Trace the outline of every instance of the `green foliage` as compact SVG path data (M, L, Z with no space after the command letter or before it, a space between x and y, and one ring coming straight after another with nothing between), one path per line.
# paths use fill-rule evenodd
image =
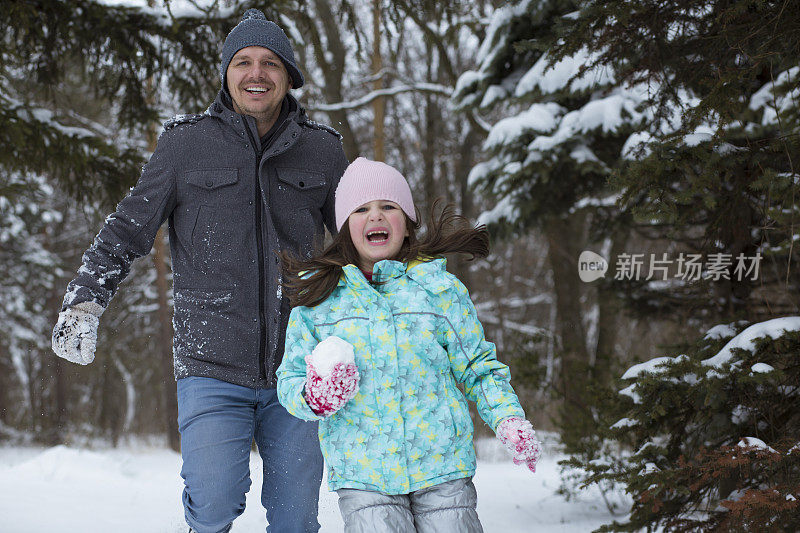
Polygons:
M797 508L800 495L800 330L800 317L792 317L780 322L760 323L746 330L744 322L716 328L676 357L664 357L630 369L622 381L626 386L617 397L600 406L606 420L617 416L620 420L599 435L595 445L572 457L569 464L587 469L585 484L621 486L635 499L628 521L605 526L599 531L651 531L660 526L670 531L796 531L800 525L800 515ZM734 331L741 334L730 343Z
M473 168L469 184L496 205L480 217L496 237L509 238L540 230L548 242L548 262L553 273L556 312L553 350L558 361L546 384L559 402L556 424L563 442L568 448L594 435L597 419L591 407L607 386L616 329L607 316L599 318L594 348L579 318L584 309L582 301L593 301L595 286L586 292L576 276L578 254L592 243L622 241L626 236L616 230L628 219L615 205L617 192L608 183L613 171L622 164L621 151L627 139L642 126L642 113L636 109L642 95L619 85L612 69L582 71L581 66L589 59L588 47L581 47L555 65L552 56L553 47L581 2L557 0L521 0L505 4L494 13L479 53L477 68L461 76L453 97L458 109L482 114L494 121L483 147L488 159ZM610 304L614 297L604 285L600 297Z
M83 128L67 127L42 117L49 117L53 114L41 108L35 109L12 105L0 107L0 143L12 149L0 151L0 181L9 180L9 185L0 189L0 195L14 198L21 192L22 182L12 186L10 176L16 174L21 175L33 173L47 175L62 185L66 192L80 201L89 198L101 200L107 205L112 205L121 198L124 192L137 178L144 160L141 151L134 146L127 146Z

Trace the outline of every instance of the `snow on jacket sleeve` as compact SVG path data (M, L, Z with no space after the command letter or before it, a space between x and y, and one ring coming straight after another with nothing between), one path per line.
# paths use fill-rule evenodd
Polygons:
M316 415L307 404L303 394L306 381L306 369L305 356L310 354L319 341L315 337L305 315L303 307L295 307L291 312L286 333L285 349L282 362L277 371L278 382L277 389L279 402L294 416L306 420L320 420L324 417Z
M140 179L127 196L119 203L115 212L107 217L102 228L82 257L82 264L75 279L70 282L62 306L63 310L81 302L92 301L106 308L120 283L127 277L133 260L150 252L158 229L174 208L176 199L174 166L175 136L171 131L161 136L157 147L150 160L144 167Z
M451 369L456 379L464 385L466 396L476 403L478 412L484 421L494 430L501 421L511 417L526 418L510 382L510 372L508 367L496 359L496 346L485 339L483 328L477 317L477 312L466 288L461 282L454 278L454 287L442 293L442 297L451 301L443 303L447 308L446 314L452 328L447 335L447 350L450 360Z

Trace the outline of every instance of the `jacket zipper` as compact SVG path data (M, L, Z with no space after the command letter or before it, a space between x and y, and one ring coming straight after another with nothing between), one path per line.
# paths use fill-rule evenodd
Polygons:
M274 325L278 323L278 316L274 317L272 328L274 342L272 346L272 355L268 360L265 358L263 365L265 368L265 378L268 379L275 374L276 369L275 368L276 359L275 355L278 349L277 340L280 336L277 326ZM278 139L285 129L290 121L286 118L274 132L268 140L269 146L265 145L261 154L266 153L267 148L273 146L276 139ZM278 298L276 303L278 315L280 313L281 307L281 298ZM280 281L280 266L277 273L279 283ZM267 365L267 361L270 363Z
M249 126L245 122L244 126L248 133L249 138L255 154L255 204L256 210L255 215L256 237L258 260L258 281L259 285L258 292L259 324L259 377L266 379L265 363L266 359L266 322L264 306L264 287L265 271L262 232L262 209L263 209L260 186L260 179L259 172L261 155Z

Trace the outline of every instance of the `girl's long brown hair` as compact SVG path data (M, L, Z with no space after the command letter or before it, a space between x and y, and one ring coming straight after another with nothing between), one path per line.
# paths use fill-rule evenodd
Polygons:
M442 205L440 198L434 202L428 215L427 232L422 238L417 239L416 232L421 226L406 216L406 226L409 234L394 260L408 262L417 259L432 259L448 253L462 253L470 255L469 260L486 257L489 252L489 237L484 225L475 227L463 216L455 213L453 204ZM348 222L346 221L337 235L322 252L307 260L300 259L286 252L280 254L283 271L283 284L289 296L291 305L313 307L323 302L334 290L342 274L342 268L347 264L359 265L359 255L350 237ZM301 277L300 272L306 273Z

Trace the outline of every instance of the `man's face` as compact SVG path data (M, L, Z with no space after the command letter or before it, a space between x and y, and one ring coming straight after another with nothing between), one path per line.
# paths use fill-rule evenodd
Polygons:
M238 113L254 116L257 120L268 120L274 117L279 113L282 100L292 86L290 77L281 59L273 52L266 48L258 46L251 46L239 50L233 57L227 69L226 74L227 85L233 101L234 110Z

